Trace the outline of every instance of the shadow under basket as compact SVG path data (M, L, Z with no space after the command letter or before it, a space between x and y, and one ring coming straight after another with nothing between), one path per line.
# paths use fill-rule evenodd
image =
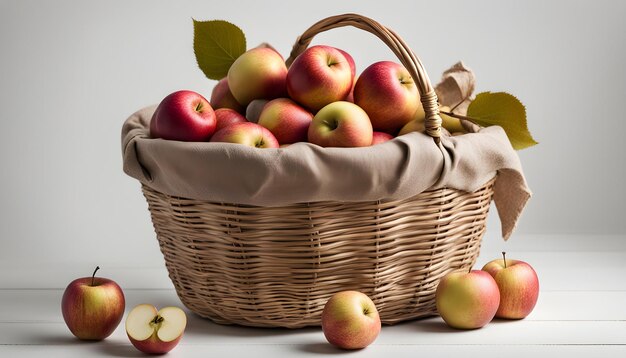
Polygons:
M325 303L334 293L346 290L356 290L367 294L375 303L384 325L436 314L435 291L440 278L452 271L470 270L478 255L493 192L494 178L473 193L447 188L426 191L408 199L392 201L352 202L317 202L274 207L266 207L210 202L168 196L143 185L142 190L148 202L152 220L170 277L183 304L193 312L221 324L237 324L249 326L294 328L321 325L320 317Z

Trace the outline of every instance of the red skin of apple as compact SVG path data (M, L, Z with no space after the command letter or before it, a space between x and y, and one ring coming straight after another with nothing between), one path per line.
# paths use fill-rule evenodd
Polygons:
M159 339L156 330L149 338L143 341L139 341L134 339L127 333L128 338L135 347L142 352L149 354L164 354L170 351L177 346L180 341L182 337L182 333L177 339L169 342L164 342Z
M292 100L284 98L276 99L269 102L264 106L259 119L258 124L266 128L272 132L280 144L290 144L307 140L308 129L314 116L308 111L300 106Z
M240 113L245 113L245 106L241 105L234 97L231 92L228 86L228 82L227 78L223 78L217 83L212 92L210 99L210 103L213 109L228 108L232 109Z
M201 95L195 92L186 90L182 90L173 93L165 97L158 106L152 117L150 125L150 134L152 138L160 138L169 140L186 141L204 141L211 137L215 130L216 122L215 114L209 102Z
M354 79L356 75L356 68L354 60L351 55L346 52L345 51L338 48L336 48L339 52L343 54L347 61L350 67L352 78Z
M215 111L216 119L216 125L215 132L216 132L226 127L236 123L244 123L248 121L244 116L232 109L228 108L222 108Z
M315 116L308 130L308 142L324 147L359 147L370 146L372 142L373 132L371 124L367 115L361 108L352 103L344 101L338 101L330 104L321 109Z
M259 99L270 99L286 97L286 84L287 68L283 58L275 50L265 47L257 47L246 52L237 58L230 68L228 74L228 81L231 92L238 103L247 106L252 100Z
M380 144L388 141L394 138L393 136L387 133L374 131L373 134L372 145Z
M497 259L486 264L482 269L488 273L495 279L500 291L500 304L495 317L511 319L522 319L532 312L536 304L539 293L539 283L537 275L533 268L525 262L517 260L506 259L506 269L502 259Z
M472 329L481 328L492 320L496 313L500 300L500 296L497 284L490 274L484 271L478 270L473 270L468 273L463 273L459 272L451 273L443 277L438 285L436 292L436 304L438 312L444 320L450 327L458 329Z
M349 62L339 49L328 46L317 45L309 48L299 55L290 66L287 76L287 89L290 97L301 104L315 112L330 103L343 100L349 95L354 79Z
M368 296L358 291L344 291L335 294L330 298L324 307L321 319L323 332L326 338L331 344L344 349L361 349L366 347L372 343L380 333L381 327L380 317L374 304Z
M236 143L258 148L278 148L279 144L273 134L267 129L255 123L247 122L245 123L237 123L224 128L213 135L210 142L221 142Z
M414 119L414 115L421 105L418 90L409 73L402 65L388 61L381 61L371 65L364 70L359 77L354 87L354 103L363 108L369 117L375 130L394 134L407 123Z
M72 281L67 287L62 298L62 311L63 317L70 331L78 338L84 340L101 340L111 335L121 321L124 313L125 305L125 298L121 289L115 282L107 278L95 277L92 285L92 277L84 277Z

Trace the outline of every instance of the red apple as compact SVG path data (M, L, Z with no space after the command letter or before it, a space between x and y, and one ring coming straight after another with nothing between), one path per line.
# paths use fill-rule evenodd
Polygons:
M265 105L259 119L258 124L270 130L274 135L280 144L288 144L307 140L307 135L309 126L312 122L313 116L310 112L300 106L290 99L284 98L280 98L271 101Z
M70 331L77 337L84 340L101 340L111 335L121 321L125 307L125 297L120 287L113 280L94 276L99 267L96 267L92 277L79 278L71 282L64 291L61 304L63 317Z
M534 309L539 295L539 283L537 275L533 268L525 262L517 260L506 259L504 251L503 254L503 259L498 259L491 261L484 266L482 270L486 271L495 279L500 291L500 304L495 317L513 319L520 319L526 317Z
M273 134L267 129L257 124L249 122L244 123L237 123L224 128L213 135L210 142L220 142L237 143L258 148L278 148L279 144Z
M243 123L247 122L246 118L242 115L234 110L229 108L220 108L215 111L216 119L216 125L215 132L216 132L230 125L237 123Z
M152 117L150 125L150 134L152 138L158 138L181 141L204 141L211 137L215 130L216 122L215 114L209 102L201 95L193 91L181 90L173 93L164 98L158 106Z
M386 142L394 138L393 136L387 133L374 131L373 134L372 144L370 145L374 145Z
M328 46L317 45L309 48L299 55L290 66L287 76L287 89L290 97L311 110L316 111L333 102L346 99L350 92L354 78L349 61L338 49Z
M148 354L164 354L170 351L178 344L181 339L186 326L187 320L184 311L177 307L166 307L158 311L154 306L147 304L141 304L132 309L127 317L125 326L128 338L137 349Z
M232 109L240 113L244 113L245 109L245 106L241 105L234 97L231 92L229 87L227 78L223 78L217 83L212 92L210 100L210 103L213 109L228 108Z
M361 349L366 347L374 341L380 333L381 327L381 321L377 310L371 299L366 295L357 291L344 291L335 294L328 300L323 309L321 320L323 332L328 342L338 347L345 349Z
M373 63L362 72L354 87L354 103L363 108L370 118L374 130L395 134L407 123L414 119L415 114L421 106L418 90L410 74L402 65L388 61Z
M343 50L338 48L335 48L342 54L343 54L347 61L350 67L351 73L353 80L355 79L356 73L356 68L354 60L352 56Z
M253 99L272 99L286 96L286 84L287 68L283 59L275 50L264 47L257 47L246 52L237 58L231 66L228 72L228 81L229 87L234 97L238 103L247 106Z
M352 103L344 101L339 101L330 104L321 109L315 116L308 130L308 141L323 147L357 147L370 146L372 142L373 134L372 126L366 113L359 107Z
M500 301L500 297L498 286L493 278L487 272L479 270L473 270L468 273L464 272L457 272L448 274L441 279L436 290L436 306L439 313L446 323L451 327L459 329L473 329L482 327L491 321L495 315Z

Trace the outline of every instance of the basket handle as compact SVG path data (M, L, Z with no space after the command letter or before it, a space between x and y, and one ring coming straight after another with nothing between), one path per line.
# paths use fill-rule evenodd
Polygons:
M438 101L437 96L426 72L420 60L400 37L392 30L369 18L358 14L343 14L326 18L317 22L306 30L297 40L293 47L289 57L286 61L287 66L290 66L297 56L303 52L309 45L315 35L322 32L335 28L347 26L352 26L371 33L375 35L385 43L393 52L405 67L408 71L418 86L420 97L425 113L425 125L426 133L434 139L436 144L440 144L441 132L441 125L442 121L439 115Z

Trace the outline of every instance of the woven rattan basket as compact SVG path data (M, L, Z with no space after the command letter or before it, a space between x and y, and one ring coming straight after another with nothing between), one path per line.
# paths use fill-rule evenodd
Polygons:
M376 305L383 323L388 324L437 314L434 300L436 287L441 277L452 271L469 269L477 258L493 193L494 178L472 193L448 188L432 189L402 200L386 200L362 202L316 202L266 207L203 201L166 195L143 184L142 190L148 202L152 220L170 277L182 302L193 312L219 323L269 327L278 326L293 328L320 325L320 316L325 303L332 294L345 290L358 290L368 295ZM287 64L306 49L315 34L337 27L352 26L372 33L388 45L416 80L426 114L426 131L434 140L433 145L439 145L441 120L438 113L437 98L420 61L393 31L366 17L348 14L328 18L316 23L298 38Z

